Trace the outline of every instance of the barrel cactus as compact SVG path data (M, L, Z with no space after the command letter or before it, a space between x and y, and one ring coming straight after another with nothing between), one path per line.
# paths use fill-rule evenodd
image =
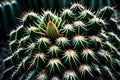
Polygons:
M102 9L97 13L96 14L87 9L83 6L79 4L72 4L72 6L68 9L63 9L60 14L56 15L51 11L43 11L43 14L40 15L36 13L32 12L25 14L21 20L22 22L20 26L15 30L13 30L10 34L10 50L13 54L9 57L4 60L4 65L5 63L6 68L3 72L2 77L1 75L1 80L116 80L120 79L120 51L119 47L120 45L120 41L119 34L120 30L117 24L117 23L118 22L108 15L112 15L114 11L115 10L111 7L106 7Z
M20 12L18 3L14 0L0 0L0 32L7 34L6 33L8 34L10 30L11 29L15 28L17 22L16 18L18 17L19 12Z

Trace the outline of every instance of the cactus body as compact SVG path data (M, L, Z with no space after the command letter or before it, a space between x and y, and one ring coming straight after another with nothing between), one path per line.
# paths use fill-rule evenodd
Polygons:
M16 1L14 0L9 0L11 1L7 0L4 0L0 2L0 12L1 18L0 16L1 22L0 20L1 24L0 27L3 29L0 29L1 32L6 34L7 33L8 34L11 29L15 28L17 22L16 18L18 17L19 13L19 7Z
M106 16L102 18L108 18L108 21L106 21L101 18L99 18L99 14L100 12L103 16L105 12L102 13L100 9L100 11L97 15L88 10L81 5L79 4L73 4L71 8L69 9L63 9L64 11L58 16L57 16L53 13L50 11L43 11L43 14L40 16L37 14L33 12L28 13L23 17L22 21L23 24L20 26L15 30L11 32L10 37L11 35L10 44L10 49L13 54L11 56L4 60L4 61L6 68L1 77L1 80L51 80L104 80L119 80L120 76L120 69L119 71L120 65L119 66L120 60L120 48L119 50L120 42L120 38L117 33L120 31L115 20L112 19L111 16ZM75 11L76 7L73 6L77 5L79 10ZM108 27L112 28L110 29L112 30L108 30Z

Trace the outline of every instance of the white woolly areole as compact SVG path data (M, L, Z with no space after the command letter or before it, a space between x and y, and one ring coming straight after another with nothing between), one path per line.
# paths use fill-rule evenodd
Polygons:
M82 53L87 54L93 54L94 52L90 49L86 48L88 49L84 49Z
M100 40L102 39L97 36L91 36L90 38L99 42L103 42Z
M53 58L49 60L49 65L50 63L53 67L55 63L57 65L59 62L61 65L61 61L57 58Z
M36 57L39 57L44 58L45 56L45 54L43 53L38 53L37 52Z
M49 42L49 39L45 37L42 37L38 39L39 42L44 41L45 42Z
M59 47L55 45L54 45L50 47L50 51L55 51L59 49Z
M73 26L70 24L66 24L64 28L64 29L71 30L73 29Z
M66 55L69 57L73 56L77 53L73 50L66 50L65 52L65 56Z
M85 64L83 65L81 65L80 68L82 71L86 71L90 70L90 66Z
M75 72L71 70L69 70L65 72L64 75L65 78L76 77L77 76Z
M64 42L68 40L66 37L60 37L56 40L59 42Z
M75 36L73 39L76 41L84 41L86 38L83 36Z
M81 21L77 21L73 23L75 24L73 25L78 26L83 26L85 24Z

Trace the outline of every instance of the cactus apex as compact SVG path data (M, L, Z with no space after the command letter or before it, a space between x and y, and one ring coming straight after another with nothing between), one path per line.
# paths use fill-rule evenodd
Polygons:
M48 37L55 38L59 37L60 35L58 30L55 24L51 21L49 21L47 25L46 32Z

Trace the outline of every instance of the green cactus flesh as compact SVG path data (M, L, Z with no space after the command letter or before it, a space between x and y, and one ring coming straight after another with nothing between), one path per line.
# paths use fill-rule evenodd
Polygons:
M106 12L106 8L102 9L97 13L96 14L85 8L82 5L78 4L73 4L71 8L69 9L64 9L59 16L56 15L50 11L43 11L43 15L39 15L33 12L30 12L25 15L22 20L22 25L20 26L15 30L11 32L10 37L10 50L13 54L9 57L4 60L4 65L5 63L6 68L3 72L2 77L1 75L1 80L116 80L120 79L120 40L119 33L120 31L117 24L115 20L110 16L108 16L114 14L107 11ZM109 8L113 11L114 9Z

